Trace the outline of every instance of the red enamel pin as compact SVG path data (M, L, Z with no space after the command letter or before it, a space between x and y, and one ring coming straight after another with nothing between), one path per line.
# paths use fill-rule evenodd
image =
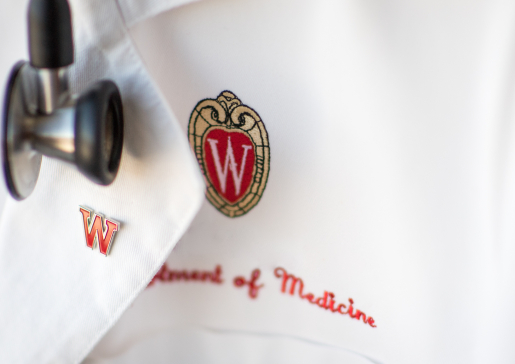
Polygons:
M110 219L106 219L103 215L96 213L92 210L82 206L79 206L83 219L85 238L87 247L94 249L98 243L100 253L106 256L108 255L111 249L115 234L119 229L120 224L114 220Z
M265 189L268 177L270 165L270 150L268 136L265 126L258 113L248 106L243 104L231 91L224 91L215 99L204 99L196 105L190 117L189 130L189 140L203 173L207 187L206 195L211 204L228 217L237 217L245 214L253 208L259 201Z

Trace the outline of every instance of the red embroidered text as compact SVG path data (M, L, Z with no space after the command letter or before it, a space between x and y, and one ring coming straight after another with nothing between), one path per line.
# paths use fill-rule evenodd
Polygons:
M368 318L364 312L357 310L353 307L354 302L352 298L348 299L349 303L349 307L343 303L337 304L335 300L334 301L335 296L333 292L325 291L323 296L317 297L312 293L303 294L304 284L302 279L288 273L285 269L279 267L274 270L275 277L282 278L282 282L281 291L284 293L289 293L290 295L294 295L298 286L297 292L300 298L305 299L311 303L317 305L322 308L330 311L334 313L338 313L344 315L348 315L354 319L361 320L372 327L376 327L374 319L370 316Z
M184 270L170 270L165 263L157 273L149 284L148 286L152 285L157 281L173 282L174 281L193 281L208 282L216 284L220 284L223 283L222 274L222 267L218 264L213 271L204 271L194 270L190 271Z
M260 275L260 269L256 269L252 271L250 280L248 282L244 277L240 276L239 276L234 279L234 285L237 287L241 287L247 285L248 285L249 289L248 295L253 299L255 299L256 298L258 294L258 290L264 286L264 284L258 285L256 285L256 281L259 279Z

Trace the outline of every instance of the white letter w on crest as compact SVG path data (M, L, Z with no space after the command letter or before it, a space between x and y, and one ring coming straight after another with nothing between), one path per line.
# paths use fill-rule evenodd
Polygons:
M242 145L244 151L239 172L238 172L230 137L228 137L228 144L224 164L222 168L217 146L219 140L212 139L208 139L214 159L217 175L220 182L222 193L226 192L228 170L230 170L232 174L235 187L236 196L240 194L243 175L248 152L249 149L253 149L251 145Z

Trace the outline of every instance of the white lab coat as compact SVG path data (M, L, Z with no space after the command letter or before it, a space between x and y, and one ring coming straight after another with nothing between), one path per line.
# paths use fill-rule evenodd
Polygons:
M1 351L10 361L79 362L89 353L86 363L168 362L215 363L307 362L384 363L513 363L514 283L515 141L512 63L514 5L504 1L390 3L382 4L358 1L202 1L175 8L179 3L160 1L122 2L72 2L77 40L76 89L105 74L120 83L126 112L128 139L118 180L108 189L92 185L70 167L47 159L34 195L21 204L9 200L0 219L1 272L0 285L0 316L6 324L0 332ZM270 170L267 186L259 203L243 217L227 218L200 195L197 165L186 144L190 114L199 100L216 97L227 89L259 113L267 129L270 143ZM125 222L108 259L84 248L79 203ZM220 265L222 283L158 279L145 288L165 260L169 270L212 271ZM351 304L374 319L372 325L309 302L306 291L318 298L332 292L335 304ZM304 296L282 291L282 271L296 276L304 282ZM254 269L260 270L258 295L251 297L247 286L236 286L235 277L249 279ZM57 220L68 226L57 239L48 233ZM16 306L27 316L11 314ZM200 200L205 201L191 225ZM30 321L26 317L43 317L47 319Z

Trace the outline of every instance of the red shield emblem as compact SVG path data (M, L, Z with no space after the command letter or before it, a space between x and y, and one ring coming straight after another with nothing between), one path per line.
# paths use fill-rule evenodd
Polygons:
M216 99L205 99L198 103L192 113L189 126L189 139L203 172L207 187L206 195L209 201L220 211L230 217L236 217L245 214L257 204L263 193L268 178L270 155L267 132L258 114L252 109L244 104L232 93L224 90Z

